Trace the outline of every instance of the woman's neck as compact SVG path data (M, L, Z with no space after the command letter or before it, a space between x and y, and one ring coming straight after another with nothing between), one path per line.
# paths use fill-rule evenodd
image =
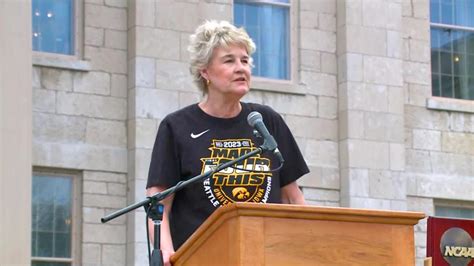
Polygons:
M201 109L207 114L215 117L222 118L232 118L237 116L241 112L242 108L240 101L232 100L226 101L218 100L220 101L214 100L208 95L205 99L198 104Z

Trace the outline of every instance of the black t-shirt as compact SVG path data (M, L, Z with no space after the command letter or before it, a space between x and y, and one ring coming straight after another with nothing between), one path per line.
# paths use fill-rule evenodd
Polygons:
M261 172L276 169L279 165L279 161L273 154L269 152L251 157L234 167L247 171L231 168L227 168L215 174L211 177L201 182L197 182L177 192L174 197L170 215L170 230L175 250L177 250L217 207L235 202L281 203L280 188L296 180L309 171L300 151L289 129L280 115L269 107L262 105L242 102L242 109L237 117L226 119L213 117L207 114L196 104L191 105L166 116L159 127L153 150L149 172L147 187L157 186L172 187L180 181L186 180L205 172L230 159L234 159L255 149L262 144L263 140L253 135L253 128L248 125L247 117L250 112L257 111L261 113L265 124L269 131L274 137L285 160L283 167L277 172Z

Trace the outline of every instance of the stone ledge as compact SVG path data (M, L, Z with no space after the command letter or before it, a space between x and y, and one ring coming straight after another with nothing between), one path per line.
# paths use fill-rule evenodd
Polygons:
M267 92L276 92L288 94L302 95L306 95L306 90L302 88L296 84L292 81L284 81L264 78L258 77L253 77L250 88L255 90Z
M454 174L450 175L440 174L426 174L406 171L404 174L407 179L407 196L429 199L433 199L452 202L457 201L464 201L462 202L472 201L472 189L474 182L471 175L458 175Z
M73 56L61 55L57 54L53 54L38 52L33 52L32 64L35 66L40 66L56 68L70 70L74 70L87 72L91 70L91 66L89 61L81 60Z
M470 113L474 113L474 101L457 99L450 98L436 97L426 98L426 105L427 109L437 110L444 111L450 111Z
M33 139L33 147L32 162L34 166L43 167L61 168L83 170L103 171L112 172L123 174L127 173L127 149L102 146L89 145L82 143L64 143L46 142Z

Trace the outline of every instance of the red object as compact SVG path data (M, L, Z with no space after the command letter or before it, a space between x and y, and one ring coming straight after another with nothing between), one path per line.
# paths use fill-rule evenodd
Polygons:
M427 238L427 257L432 257L432 265L436 266L441 265L445 266L456 265L465 265L474 266L474 220L464 219L457 219L434 217L428 217Z

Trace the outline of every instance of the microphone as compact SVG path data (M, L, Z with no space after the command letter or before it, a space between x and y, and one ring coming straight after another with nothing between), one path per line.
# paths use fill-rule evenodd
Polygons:
M247 120L249 125L257 130L263 138L264 142L262 146L265 150L273 151L273 152L278 159L279 159L280 163L283 163L284 161L283 157L278 149L278 145L274 138L269 132L266 127L263 121L262 115L258 112L257 111L253 111L248 115Z

